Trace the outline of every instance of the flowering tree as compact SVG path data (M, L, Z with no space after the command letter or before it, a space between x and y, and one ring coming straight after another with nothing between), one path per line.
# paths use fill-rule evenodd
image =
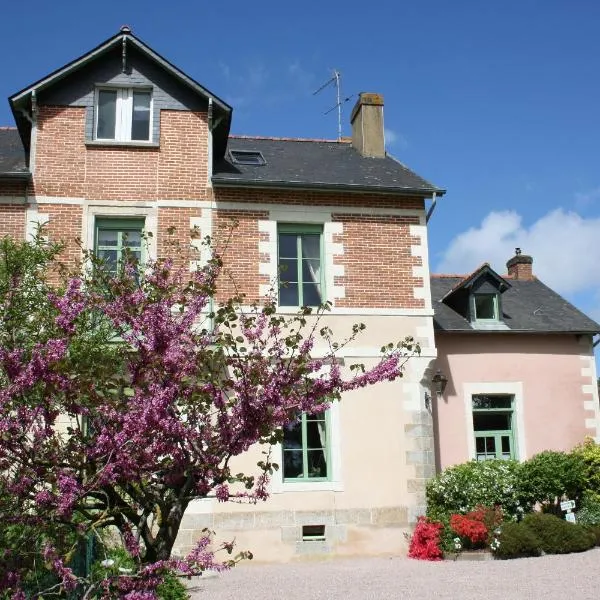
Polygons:
M58 576L57 589L73 589L79 582L68 562L77 539L106 530L117 531L127 551L140 565L135 575L107 576L96 588L97 597L151 598L164 570L175 568L188 575L219 566L206 536L184 561L170 558L184 512L192 500L213 495L220 500L265 500L269 476L276 467L267 449L254 474L232 473L230 461L256 444L268 446L281 440L282 428L296 419L299 411L322 412L344 392L399 377L405 357L417 350L410 339L386 347L379 363L370 370L358 365L344 378L336 354L365 327L357 324L344 341L334 343L332 332L318 322L327 305L315 311L305 307L292 317L278 315L273 298L244 311L240 296L217 303L217 283L222 267L218 255L194 272L174 267L169 259L145 264L143 270L128 259L116 277L111 275L91 256L91 267L62 278L62 285L49 285L47 276L56 269L60 246L45 243L40 236L32 243L0 241L0 518L0 538L12 535L7 527L26 533L20 551L0 555L0 586L17 597L32 564L23 558L41 556ZM44 532L38 545L31 543L31 531Z

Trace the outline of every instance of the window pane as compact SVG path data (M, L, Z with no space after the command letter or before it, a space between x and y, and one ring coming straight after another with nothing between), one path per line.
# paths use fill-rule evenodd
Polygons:
M308 472L308 478L323 478L327 477L327 466L325 458L325 454L323 450L307 450Z
M283 459L283 475L284 479L303 477L303 452L301 448L297 450L284 450Z
M475 412L473 415L473 423L475 431L506 431L511 429L511 413Z
M148 92L133 91L133 104L132 123L131 140L150 140L150 114L151 94Z
M118 244L118 231L116 230L99 229L98 232L98 241L97 239L98 246L112 246L116 247Z
M99 90L98 95L98 105L97 128L96 137L100 139L115 139L116 115L116 106L117 92L114 90Z
M301 237L302 250L302 254L303 258L309 258L320 259L320 242L321 236L318 234L302 234Z
M481 395L474 395L472 398L472 403L473 409L512 409L512 396L505 395L503 396L497 395L493 396Z
M306 283L302 285L303 293L302 304L305 306L317 306L322 304L321 294L319 285L311 283Z
M289 234L279 233L279 256L282 258L297 258L297 234Z
M496 295L486 295L480 294L475 296L475 319L496 319Z
M106 270L112 273L116 273L117 269L118 256L116 248L115 250L100 250L97 252L98 258L104 261L105 266Z
M283 259L279 261L280 279L282 282L289 281L293 282L297 282L298 278L297 267L297 261L293 259Z
M294 283L288 283L284 285L280 285L279 292L279 304L282 306L299 306L299 295L298 284Z
M137 230L123 230L123 246L131 248L139 248L141 245L141 231Z

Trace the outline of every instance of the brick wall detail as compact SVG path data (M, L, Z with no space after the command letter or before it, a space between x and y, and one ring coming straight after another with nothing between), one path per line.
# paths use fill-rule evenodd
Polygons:
M344 268L344 275L335 278L335 284L345 287L345 297L336 302L336 307L363 308L425 308L425 299L415 297L415 288L422 288L424 284L423 277L414 276L413 267L422 267L422 257L413 255L412 246L420 244L420 238L411 234L410 226L419 224L419 217L411 216L347 214L338 213L332 215L332 220L343 223L343 234L334 235L334 241L343 244L344 253L336 259Z
M208 149L208 131L205 113L186 111L161 111L161 130L160 147L116 146L85 145L85 108L42 106L39 111L35 172L31 195L43 196L99 199L132 200L198 199L206 196Z
M23 239L25 234L26 220L26 208L24 204L16 203L0 203L0 238L7 236L17 239Z

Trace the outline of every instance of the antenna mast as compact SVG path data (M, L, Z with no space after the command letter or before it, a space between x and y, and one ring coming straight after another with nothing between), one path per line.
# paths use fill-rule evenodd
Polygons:
M337 101L335 105L324 113L326 115L328 114L337 108L338 118L338 142L342 137L342 104L350 98L346 98L342 103L341 96L341 73L336 69L334 69L331 78L314 92L313 95L316 95L333 83L336 89L336 99Z

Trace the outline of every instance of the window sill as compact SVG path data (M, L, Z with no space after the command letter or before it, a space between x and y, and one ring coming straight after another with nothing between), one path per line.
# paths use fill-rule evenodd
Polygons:
M344 491L344 487L342 483L338 481L320 481L316 482L294 481L273 483L271 493L275 494L279 493L302 492L325 491L331 491L340 492Z
M160 144L156 142L132 141L103 140L86 140L85 143L86 146L99 147L125 147L144 148L155 149L160 147Z

